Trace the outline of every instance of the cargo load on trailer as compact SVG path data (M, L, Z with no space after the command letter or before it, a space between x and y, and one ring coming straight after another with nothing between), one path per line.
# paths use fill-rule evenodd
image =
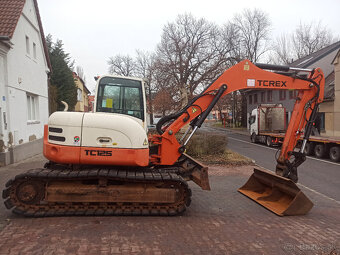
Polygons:
M253 109L251 114L248 120L250 128L250 138L253 143L259 142L268 146L280 146L283 142L285 137L287 126L286 128L287 118L286 109L280 104L262 104L257 106L257 108ZM305 146L305 152L307 156L315 156L318 158L329 158L335 162L340 162L340 137L334 137L315 135L311 135ZM316 121L314 121L312 130L317 134L318 132L314 125ZM297 145L299 148L302 144L302 138L301 136Z

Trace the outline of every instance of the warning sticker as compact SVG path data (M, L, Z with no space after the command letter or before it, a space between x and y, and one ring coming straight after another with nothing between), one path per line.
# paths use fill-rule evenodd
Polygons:
M109 98L107 98L106 101L106 107L108 108L112 108L113 106L113 99Z
M74 145L79 145L80 143L80 137L79 136L75 136L74 139Z
M247 79L247 87L255 87L255 79Z
M250 68L248 62L246 62L244 66L244 70L247 71L249 71Z

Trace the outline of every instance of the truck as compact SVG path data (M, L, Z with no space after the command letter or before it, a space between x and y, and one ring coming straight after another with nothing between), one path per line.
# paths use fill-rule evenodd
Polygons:
M286 110L281 104L261 104L252 110L251 114L248 120L250 129L250 139L252 143L261 143L267 145L268 147L279 146L283 143L287 127ZM340 137L332 137L328 136L312 135L307 143L306 142L305 151L306 155L310 156L314 156L318 158L329 158L332 162L340 162ZM301 146L302 139L300 138L297 146ZM319 132L315 132L316 135Z

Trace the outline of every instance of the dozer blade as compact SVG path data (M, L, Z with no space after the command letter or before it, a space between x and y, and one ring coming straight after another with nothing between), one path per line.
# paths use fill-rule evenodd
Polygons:
M254 172L246 183L238 191L261 205L271 211L280 216L297 215L304 215L308 213L313 206L313 204L298 187L294 182L289 179L279 176L271 172L254 168Z

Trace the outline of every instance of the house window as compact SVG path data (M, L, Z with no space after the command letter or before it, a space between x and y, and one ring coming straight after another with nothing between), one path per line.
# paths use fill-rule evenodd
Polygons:
M77 101L82 101L82 91L79 87L77 90Z
M249 95L249 104L252 104L252 95Z
M34 95L28 94L27 95L27 117L28 121L31 121L38 120L39 116L38 115L38 97Z
M267 100L268 102L272 102L272 91L267 91Z
M290 90L289 93L289 99L296 99L298 94L298 90Z
M315 123L315 127L317 128L319 132L324 131L325 131L325 112L318 112L317 115Z
M29 38L30 37L26 36L26 52L29 56L30 52L30 47Z
M36 45L37 44L33 43L33 56L35 60L37 58L36 53Z
M254 104L257 104L258 103L257 94L254 94Z
M265 92L261 92L261 102L264 103L265 101Z
M286 91L284 90L280 90L279 93L280 100L285 100L286 98Z

